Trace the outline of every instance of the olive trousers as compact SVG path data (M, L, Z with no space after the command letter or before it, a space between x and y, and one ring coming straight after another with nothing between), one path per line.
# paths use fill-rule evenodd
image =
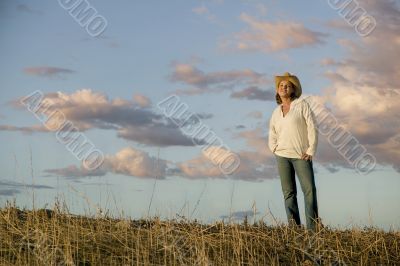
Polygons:
M297 174L304 196L306 223L308 229L315 231L319 222L318 212L317 197L312 160L306 160L294 158L288 158L279 156L275 154L277 162L279 175L280 175L281 185L284 198L285 208L289 225L294 222L300 226L301 224L297 200L297 191L296 187L295 174Z

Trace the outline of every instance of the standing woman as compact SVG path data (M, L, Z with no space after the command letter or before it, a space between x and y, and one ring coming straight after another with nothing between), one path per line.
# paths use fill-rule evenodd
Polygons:
M295 177L296 172L304 195L306 220L307 229L316 230L319 218L318 216L317 195L315 184L313 166L312 160L317 148L318 136L315 119L307 102L300 98L302 91L301 85L299 80L296 76L286 72L283 76L275 76L276 94L276 101L278 106L273 112L270 120L268 145L270 149L274 154L276 158L279 172L287 217L289 225L297 224L301 225L297 199L297 193Z

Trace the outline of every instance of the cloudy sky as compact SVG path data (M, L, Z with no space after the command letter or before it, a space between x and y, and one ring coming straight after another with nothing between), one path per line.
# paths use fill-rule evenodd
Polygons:
M321 219L328 225L342 227L372 225L386 229L400 228L400 114L400 107L397 103L400 91L400 4L390 0L366 0L350 1L349 8L357 7L365 13L359 18L368 18L373 28L363 27L332 2L342 1L316 1L310 6L304 6L298 1L219 0L189 1L86 1L78 0L42 1L2 0L0 4L0 80L1 94L0 117L1 164L0 185L0 203L15 199L20 207L52 207L57 200L64 201L73 213L95 213L99 209L134 218L157 215L167 218L182 216L209 222L230 217L239 220L245 215L270 222L286 220L281 189L275 159L267 146L269 118L276 107L273 76L288 71L299 76L303 89L303 96L324 109L331 119L326 125L330 130L347 134L320 134L314 166ZM103 155L101 167L87 169L82 159L67 146L74 137L80 135ZM346 156L340 137L351 137L353 144L376 162L368 171L360 171L360 166ZM238 168L230 175L224 174L216 161L210 158L209 153L219 154L236 154L240 160ZM51 108L39 108L42 119L30 112L22 100L36 91ZM159 103L167 100L170 107L182 103L194 119L171 119ZM209 130L222 146L200 135L188 134L184 126L197 124ZM69 131L54 119L45 121L55 112L77 130ZM303 196L298 182L300 208L304 222Z

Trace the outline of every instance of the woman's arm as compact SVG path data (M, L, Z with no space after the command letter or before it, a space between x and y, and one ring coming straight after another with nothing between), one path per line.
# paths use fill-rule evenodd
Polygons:
M277 133L275 128L274 113L273 113L270 120L269 125L268 143L269 149L274 153L278 145L277 144Z
M313 156L315 154L318 142L318 133L316 120L312 111L310 107L307 102L304 101L303 115L307 126L307 130L309 146L307 150L306 149L306 154Z

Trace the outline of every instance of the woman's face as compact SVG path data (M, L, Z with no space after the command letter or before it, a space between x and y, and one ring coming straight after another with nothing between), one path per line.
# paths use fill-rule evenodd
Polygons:
M281 98L290 98L290 96L294 91L293 84L289 81L284 80L280 82L278 88L278 93Z

